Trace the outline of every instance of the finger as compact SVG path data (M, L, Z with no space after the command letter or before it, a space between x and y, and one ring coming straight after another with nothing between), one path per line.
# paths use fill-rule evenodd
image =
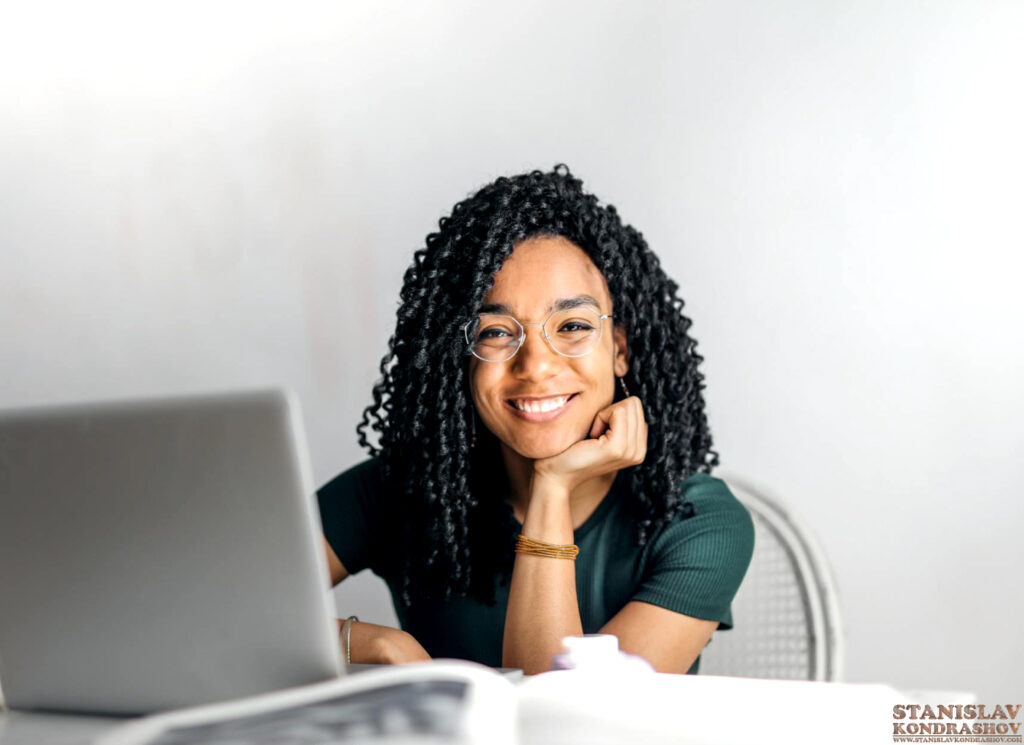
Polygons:
M637 405L637 425L634 443L635 448L634 457L634 463L638 464L643 461L646 449L646 440L647 426L643 416L642 406Z
M645 460L648 446L649 426L645 419L641 424L640 428L639 443L638 463L641 463Z
M603 461L604 459L605 440L603 439L585 439L575 443L565 452L573 451L575 455L575 462L580 463L591 463Z
M612 406L604 409L598 411L592 424L589 435L592 438L600 437L609 427Z
M631 415L629 403L619 402L606 409L608 413L609 432L608 441L611 451L615 456L622 457L627 453L630 440L630 425Z
M634 462L639 463L644 459L646 451L647 437L647 424L644 415L643 406L639 399L635 397L636 401L635 406L636 428L633 441L634 445Z
M643 405L640 404L638 414L636 448L636 454L635 463L638 465L643 463L644 459L647 455L647 422L643 416Z
M630 463L635 455L638 424L637 412L636 407L632 399L627 399L625 405L626 435L624 440L622 456Z
M636 454L639 423L638 411L636 407L636 402L631 397L622 401L623 414L624 438L619 455L626 465L632 465Z

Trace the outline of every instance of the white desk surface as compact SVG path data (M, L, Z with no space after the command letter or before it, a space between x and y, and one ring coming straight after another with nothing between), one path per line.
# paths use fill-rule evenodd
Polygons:
M710 745L791 743L796 745L892 743L892 705L918 703L975 703L975 696L965 692L899 691L885 684L850 684L683 675L650 675L638 680L610 682L576 677L573 681L558 673L530 677L518 686L520 741L526 745L612 745L641 743L682 743ZM83 745L127 720L10 711L0 712L0 745Z

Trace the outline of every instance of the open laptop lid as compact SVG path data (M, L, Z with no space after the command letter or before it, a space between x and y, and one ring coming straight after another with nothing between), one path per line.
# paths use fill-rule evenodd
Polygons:
M342 665L312 479L297 400L293 394L276 390L0 412L0 678L9 707L117 713L143 713L251 695L339 676Z

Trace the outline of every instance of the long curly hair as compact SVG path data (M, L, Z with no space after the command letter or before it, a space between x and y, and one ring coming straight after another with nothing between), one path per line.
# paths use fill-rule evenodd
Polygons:
M467 349L460 328L474 317L497 272L519 242L538 235L562 236L583 249L605 277L613 302L615 321L626 329L630 363L625 385L642 400L649 425L647 459L624 473L637 519L636 541L641 545L675 516L691 517L695 507L683 498L681 483L696 471L709 472L718 462L706 418L700 361L676 283L666 275L641 233L621 220L615 207L584 191L582 182L562 163L547 173L538 170L496 180L456 205L424 243L405 274L395 330L379 368L381 374L357 429L360 445L379 460L387 502L382 512L391 516L391 566L405 607L418 598L471 596L493 605L496 579L507 583L512 564L516 523L502 496L504 473L497 442L476 417L469 388ZM378 434L376 446L370 440L370 429Z

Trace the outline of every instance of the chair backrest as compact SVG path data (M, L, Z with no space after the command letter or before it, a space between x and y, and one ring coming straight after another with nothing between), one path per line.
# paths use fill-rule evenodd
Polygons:
M842 680L844 661L843 631L835 583L824 554L811 533L790 509L739 477L726 473L716 473L751 513L755 530L755 547L748 572L732 604L734 629L714 634L701 656L700 670L702 674L766 678L785 678L830 681Z

